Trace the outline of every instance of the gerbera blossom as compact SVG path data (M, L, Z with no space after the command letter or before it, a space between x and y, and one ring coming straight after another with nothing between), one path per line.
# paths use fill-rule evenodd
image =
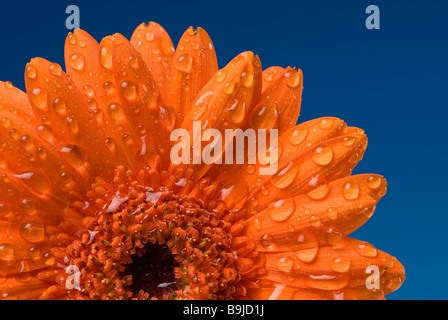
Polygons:
M351 175L352 170L362 157L367 145L365 131L347 125L338 118L324 117L297 125L303 85L302 71L294 68L270 67L263 71L259 57L250 52L241 53L219 71L213 44L204 29L187 28L176 49L161 25L152 22L138 26L130 41L120 34L105 37L99 45L86 31L76 30L68 35L65 45L66 73L59 65L40 58L33 59L25 68L26 94L7 81L0 84L0 297L5 299L380 299L400 287L404 277L404 268L396 259L365 242L347 237L371 217L379 200L386 192L386 179L376 174ZM170 133L177 128L191 129L192 122L200 120L206 129L278 129L278 171L271 175L259 175L260 164L173 164L170 160ZM367 266L377 266L379 287L366 286ZM76 286L68 286L74 271L79 278Z

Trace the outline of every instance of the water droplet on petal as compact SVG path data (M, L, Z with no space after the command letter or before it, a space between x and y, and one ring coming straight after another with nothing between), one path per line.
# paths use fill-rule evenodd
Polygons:
M193 58L188 54L184 54L180 56L179 57L174 64L174 67L178 70L185 73L190 73L193 63Z
M294 264L294 260L288 257L281 257L277 263L277 267L279 271L284 272L289 272L291 271Z
M312 215L309 220L310 225L312 225L312 226L317 228L321 226L321 220L319 216L317 215Z
M335 208L329 208L327 211L327 215L329 219L334 220L338 219L339 215L339 213L337 209Z
M254 226L257 231L260 231L262 228L262 220L258 218L257 217L254 221Z
M223 88L223 92L229 95L233 93L234 91L234 83L232 82L227 82L224 86Z
M312 190L306 194L310 199L315 200L321 200L328 196L329 193L331 188L330 187L328 184L326 184Z
M359 196L359 187L358 183L354 182L349 182L345 184L342 189L342 193L343 197L347 200L354 200L358 198Z
M62 72L62 69L60 65L56 63L52 63L49 68L51 74L55 76L61 76Z
M377 176L370 176L367 181L367 185L370 189L374 189L374 190L380 187L381 185L382 180L381 177Z
M302 143L306 138L308 135L309 130L306 128L302 129L295 129L292 133L289 138L289 142L294 145L298 145Z
M112 69L113 61L112 51L109 47L105 46L101 48L100 53L100 63L104 68L108 69Z
M134 100L137 96L137 91L135 86L133 82L129 81L123 81L121 85L121 92L124 97L128 100Z
M286 167L272 177L271 181L274 186L279 189L284 189L291 185L293 182L299 171L299 166L291 161Z
M222 83L225 79L227 75L227 71L224 69L222 69L218 71L217 72L215 75L215 81L219 83Z
M351 261L350 258L341 256L343 257L338 257L334 259L330 262L330 267L333 271L341 273L345 273L349 271L351 265Z
M87 152L81 147L77 145L68 145L63 147L60 151L63 153L66 160L70 165L76 168L79 167L83 166L87 158Z
M27 218L21 223L20 228L20 235L26 240L30 242L35 243L42 242L45 238L45 229L43 223L38 220L34 218L30 217L31 218Z
M360 244L355 244L354 247L355 251L362 256L365 257L369 258L373 258L377 257L378 253L378 251L370 244L366 242L364 242Z
M70 66L76 70L80 71L83 70L85 64L85 60L83 56L83 55L79 54L72 54L69 61Z
M31 79L35 79L37 75L37 71L35 67L31 65L28 65L26 68L26 76Z
M14 175L16 178L21 179L30 186L37 191L41 193L45 193L49 191L50 189L50 183L47 177L41 173L37 171L30 171L22 174Z
M10 261L14 259L14 250L12 246L10 244L6 243L0 243L0 260L5 261Z
M30 101L32 102L34 106L41 110L46 111L48 110L47 91L43 89L38 88L34 88L31 93L30 97Z
M294 70L290 72L287 72L284 74L285 80L286 85L289 87L294 89L295 88L299 85L300 81L299 73L295 70Z
M329 147L316 147L314 155L313 153L312 160L317 164L323 166L330 164L333 159L334 155L333 154L333 150Z
M295 204L293 200L294 199L288 198L290 199L281 199L269 204L268 209L269 214L272 220L280 222L285 220L291 216L295 209Z
M53 102L53 108L56 113L62 116L65 115L66 115L67 111L66 105L63 99L61 98L56 98Z
M249 71L244 71L246 72L242 72L241 77L241 82L243 86L248 87L252 86L254 82L254 77L253 73Z

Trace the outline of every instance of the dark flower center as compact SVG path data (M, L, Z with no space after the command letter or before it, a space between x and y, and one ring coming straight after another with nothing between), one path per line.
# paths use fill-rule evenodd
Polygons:
M124 274L132 276L132 283L130 286L131 291L136 295L141 294L141 291L159 299L162 299L165 294L168 296L179 288L175 278L174 269L180 265L175 261L174 257L169 249L166 245L154 244L149 243L138 253L141 255L136 254L132 255L132 263L127 265Z

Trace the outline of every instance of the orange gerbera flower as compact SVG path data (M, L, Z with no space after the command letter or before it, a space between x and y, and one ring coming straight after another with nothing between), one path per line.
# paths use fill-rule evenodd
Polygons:
M186 299L380 299L400 286L404 278L404 269L396 259L365 242L345 237L371 218L377 202L386 192L386 179L376 174L349 175L366 150L367 140L363 130L348 126L341 119L326 117L296 125L301 103L302 72L293 68L271 67L263 71L258 57L249 51L241 54L219 71L212 41L204 30L190 27L184 34L175 50L169 36L161 26L152 22L136 29L130 41L118 34L104 38L100 44L82 29L69 34L65 46L66 74L59 65L40 58L33 59L25 69L26 94L5 81L0 84L0 297L7 299ZM262 164L174 164L170 161L171 133L176 128L192 129L193 120L208 128L225 129L278 129L278 170L270 175L259 175ZM377 274L366 272L368 266L377 268Z

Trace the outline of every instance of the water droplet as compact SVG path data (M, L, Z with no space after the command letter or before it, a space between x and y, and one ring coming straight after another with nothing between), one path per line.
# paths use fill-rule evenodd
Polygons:
M318 125L320 128L325 130L333 127L334 123L335 122L331 119L322 119L318 124Z
M358 183L354 182L349 182L345 184L342 189L342 193L343 197L347 200L354 200L358 198L359 196L359 187Z
M77 40L76 36L72 33L69 33L67 37L68 42L73 45L75 45L77 41Z
M291 70L290 72L286 72L284 75L285 79L285 82L287 86L294 89L295 88L299 85L300 81L299 73L295 70Z
M310 225L317 228L321 226L321 220L319 216L317 215L312 215L309 220Z
M179 56L174 65L175 68L180 71L186 73L190 73L193 63L193 58L188 54L184 54L180 56Z
M292 133L289 138L289 142L294 145L298 145L302 143L306 138L308 135L309 130L306 128L302 129L295 129Z
M288 257L281 257L277 263L277 267L279 271L284 272L291 272L292 269L294 264L294 260Z
M154 33L150 32L147 32L145 35L145 40L151 42L149 41L153 41L155 38L155 37Z
M262 220L258 218L257 217L254 221L254 226L257 231L260 231L262 228Z
M310 241L312 242L303 242L293 246L294 252L293 252L296 257L296 258L305 263L309 263L313 262L317 255L319 247L318 248L318 243L314 241ZM300 238L299 241L301 240Z
M203 115L207 109L209 101L213 96L214 92L212 91L208 91L198 98L193 106L191 111L190 116L192 120L199 120Z
M63 99L61 98L56 98L53 102L53 108L56 113L62 116L65 115L66 115L67 111L66 105Z
M356 140L355 138L351 137L345 137L342 142L342 145L349 147L353 145Z
M112 69L113 64L113 60L112 51L109 47L105 46L101 48L100 53L100 63L104 68L108 69Z
M60 152L62 152L67 162L68 163L75 168L83 166L87 158L87 153L83 147L76 145L68 145L61 148Z
M272 237L268 235L265 235L261 237L260 242L261 245L266 248L270 247L272 243Z
M374 189L374 190L380 187L381 185L382 180L381 177L377 176L370 176L367 181L367 185L370 189Z
M176 116L174 111L168 106L159 106L159 121L161 125L169 131L171 131L174 127L176 120Z
M327 211L327 215L329 219L334 220L338 219L339 215L339 213L337 209L335 208L329 208Z
M345 273L349 271L351 265L351 261L350 258L341 256L343 257L338 257L334 259L330 262L330 267L333 271L341 273Z
M284 189L291 185L293 182L299 171L299 166L291 161L286 167L272 177L271 181L274 186L279 189Z
M43 124L41 124L41 125L37 127L37 132L40 137L46 141L51 143L54 141L54 137L52 128L47 125Z
M269 204L268 209L269 214L272 220L280 222L285 220L291 216L295 209L295 204L293 200L294 199L288 198L290 199L281 199L272 203Z
M359 243L354 245L354 248L357 253L364 257L370 258L374 258L377 257L378 253L378 251L370 244L366 242L364 242L360 244Z
M105 142L108 148L113 152L115 152L116 148L116 144L113 138L106 138Z
M47 177L43 174L37 171L30 171L22 174L14 175L16 178L21 179L30 186L37 191L41 193L45 193L49 191L50 189L50 183Z
M310 275L304 279L305 285L312 289L325 290L339 290L344 288L349 282L350 278L346 277L337 276L329 275L322 275Z
M224 69L222 69L218 71L217 72L215 75L215 81L219 83L222 83L225 79L227 75L227 71Z
M134 100L137 96L137 91L135 86L133 82L129 81L123 81L121 85L121 92L124 97L128 100Z
M269 129L274 128L277 122L278 115L277 110L273 105L269 107L264 105L260 105L252 111L250 122L252 127L258 129Z
M20 229L20 235L26 240L30 242L35 243L42 242L45 238L45 229L43 223L38 220L34 218L30 217L24 220L21 224Z
M116 103L111 103L108 108L109 116L110 114L111 118L118 122L119 121L123 120L125 117L125 115L120 104Z
M13 248L10 244L6 243L1 243L0 246L0 260L7 261L15 260L14 259L14 250Z
M323 166L330 164L333 159L334 155L333 154L333 150L329 147L316 147L314 155L313 153L312 160L317 164Z
M30 98L31 103L37 108L41 110L46 111L48 110L47 91L43 89L38 88L34 88L31 93Z
M56 63L52 63L49 68L51 74L58 77L61 76L62 72L62 69L60 65Z
M321 200L328 196L329 193L331 188L330 187L328 184L326 184L319 187L315 188L306 194L310 199L315 200Z
M254 165L250 164L246 166L246 172L249 174L254 174L256 170L256 167Z
M76 135L79 131L79 127L78 122L75 118L67 118L67 126L70 131L74 134Z
M234 83L232 82L227 82L224 86L223 88L223 92L229 95L233 93L234 89Z
M246 72L242 72L241 77L241 82L243 86L248 87L252 86L254 82L254 77L253 73L249 71L244 71Z
M69 61L70 66L76 70L80 71L81 70L84 68L85 64L85 60L82 54L72 54Z
M35 67L31 65L28 65L26 68L26 76L31 79L35 79L37 76L37 71Z

